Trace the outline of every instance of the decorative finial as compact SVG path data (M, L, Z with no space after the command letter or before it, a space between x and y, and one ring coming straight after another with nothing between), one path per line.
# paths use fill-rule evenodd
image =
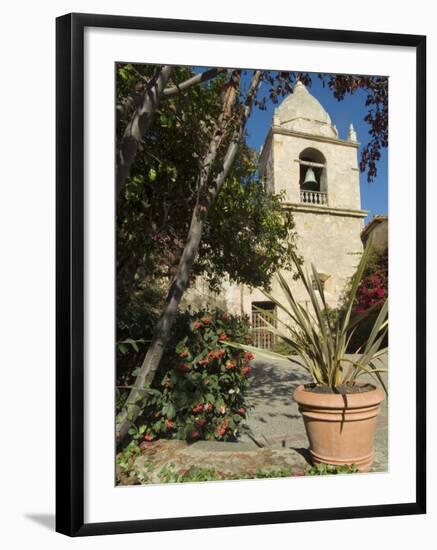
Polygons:
M333 128L335 133L338 138L339 133L337 128L335 124L334 123Z
M348 141L357 142L357 135L352 123L351 123L349 127L348 137Z
M294 89L295 91L297 88L304 87L305 87L302 81L301 80L297 80L295 84Z

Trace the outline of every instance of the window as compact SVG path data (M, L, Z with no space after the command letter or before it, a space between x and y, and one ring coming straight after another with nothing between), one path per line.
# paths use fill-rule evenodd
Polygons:
M312 288L316 291L318 291L319 290L316 279L314 278L312 278L311 285L312 283ZM325 289L325 283L321 278L320 280L321 285L323 292Z
M323 291L325 292L326 288L326 282L329 278L329 275L322 273L318 273L318 275L321 285ZM312 287L315 291L319 290L316 279L312 276L311 283Z

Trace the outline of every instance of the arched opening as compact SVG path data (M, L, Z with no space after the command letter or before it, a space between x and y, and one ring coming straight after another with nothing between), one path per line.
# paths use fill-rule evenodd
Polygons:
M326 160L323 154L319 151L313 148L307 148L300 153L299 158L299 182L301 193L301 202L305 202L313 204L327 205L327 188L326 165Z

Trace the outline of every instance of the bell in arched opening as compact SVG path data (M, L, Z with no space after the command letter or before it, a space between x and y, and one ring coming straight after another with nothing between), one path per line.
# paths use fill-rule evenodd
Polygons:
M312 148L307 148L300 153L298 163L299 161L299 182L301 191L318 192L316 193L324 192L326 188L326 159L320 151ZM305 198L312 198L312 196L306 195ZM307 202L305 199L303 202Z
M308 167L303 184L307 186L312 186L316 185L317 186L318 184L314 171L311 167Z

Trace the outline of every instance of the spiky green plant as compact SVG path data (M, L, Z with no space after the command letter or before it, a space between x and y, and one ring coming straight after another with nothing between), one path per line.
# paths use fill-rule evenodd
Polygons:
M234 343L232 345L273 358L285 358L304 367L310 374L316 384L334 388L345 385L353 385L359 376L366 373L372 375L380 384L387 391L380 374L388 369L380 368L376 363L378 359L387 352L387 347L380 348L388 331L388 304L386 300L379 313L367 341L352 356L346 352L352 336L364 316L352 319L352 312L358 288L365 268L370 248L366 247L351 282L347 303L343 314L333 321L325 298L324 289L315 267L311 266L312 276L316 284L317 291L313 286L309 275L302 266L296 255L292 251L292 258L297 270L298 278L302 283L310 299L311 308L305 307L297 301L282 273L278 273L277 278L285 300L280 301L268 292L263 292L286 316L281 316L261 310L267 320L267 329L288 345L297 357L283 355L266 350ZM278 329L275 325L283 327Z

